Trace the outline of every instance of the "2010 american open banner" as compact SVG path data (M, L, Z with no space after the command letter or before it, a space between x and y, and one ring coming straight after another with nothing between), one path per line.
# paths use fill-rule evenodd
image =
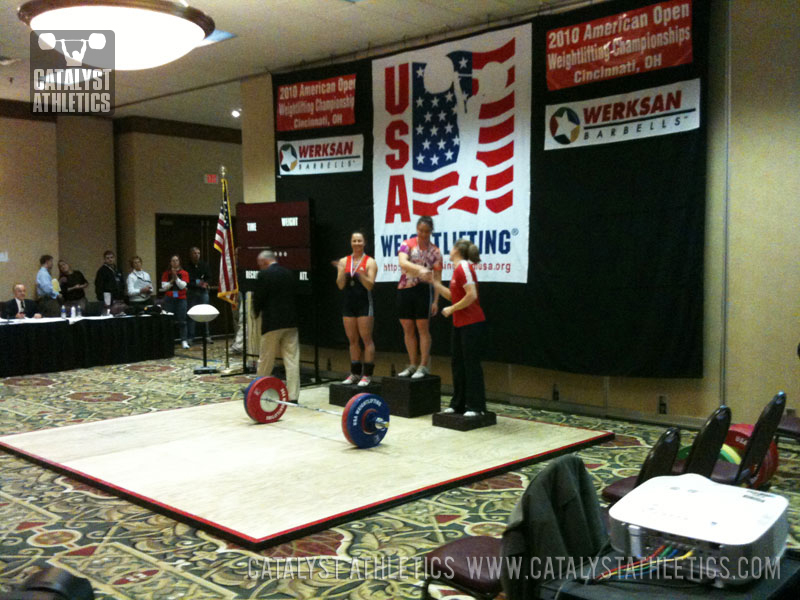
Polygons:
M480 280L527 283L530 188L531 26L527 24L378 59L372 62L374 121L373 177L375 253L380 268L376 281L396 281L400 274L395 254L403 240L414 234L417 217L426 215L434 218L433 241L446 257L457 238L469 238L481 248ZM444 280L448 278L449 261L445 261Z

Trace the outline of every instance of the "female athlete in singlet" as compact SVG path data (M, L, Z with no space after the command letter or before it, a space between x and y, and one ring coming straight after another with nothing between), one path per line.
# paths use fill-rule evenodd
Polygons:
M451 361L454 392L450 406L443 412L454 413L462 413L467 417L477 416L486 410L485 390L481 359L486 342L486 320L479 301L477 280L474 264L480 262L479 249L467 239L460 239L452 248L450 258L454 266L453 274L448 288L440 283L435 284L440 293L447 299L452 301L452 305L442 309L442 315L446 317L453 316L452 355Z
M333 263L337 268L337 285L343 294L343 323L348 340L351 362L351 374L341 383L350 384L358 382L358 386L365 386L370 383L374 368L374 358L375 350L372 336L374 316L373 311L372 289L376 280L377 268L375 260L365 254L365 236L360 232L354 232L350 239L352 253ZM364 342L363 362L361 350L359 339Z
M398 253L399 265L402 271L398 286L398 306L400 322L404 333L404 339L409 359L409 366L397 375L403 377L421 378L429 373L431 339L429 327L429 318L438 312L438 299L439 293L430 283L441 282L442 259L440 250L430 241L434 223L430 216L419 217L416 228L417 236L406 240L401 244ZM419 346L417 342L417 333L419 337Z

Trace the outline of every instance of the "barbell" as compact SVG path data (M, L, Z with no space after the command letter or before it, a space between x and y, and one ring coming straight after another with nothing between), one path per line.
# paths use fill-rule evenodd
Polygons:
M274 423L280 419L288 407L295 407L341 417L342 430L347 441L359 448L371 448L380 444L388 430L390 413L388 405L380 396L368 393L355 394L348 402L341 414L333 411L312 407L299 405L288 401L288 391L283 381L274 377L261 377L254 380L243 390L245 411L250 418L259 423Z
M91 33L88 39L79 38L79 39L56 38L54 33L43 33L38 36L38 44L41 50L51 50L55 48L56 43L60 41L63 42L75 41L88 42L89 47L94 50L102 50L106 44L106 36L102 33L96 33Z

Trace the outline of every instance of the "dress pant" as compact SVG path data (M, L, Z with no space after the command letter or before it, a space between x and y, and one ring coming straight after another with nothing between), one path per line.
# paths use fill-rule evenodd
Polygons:
M450 406L457 412L471 411L482 412L486 411L485 387L481 363L481 359L486 343L486 322L483 321L460 327L453 327L452 342L452 354L451 365L454 391Z
M209 304L209 294L207 290L201 291L187 291L187 309L190 309L194 306L201 304ZM187 330L188 338L191 342L195 336L196 322L189 317L187 323ZM209 337L209 324L207 323L202 324L205 337Z
M286 374L286 382L290 400L295 401L299 400L300 380L300 354L298 328L285 328L269 331L261 335L260 342L260 348L257 374L261 377L270 375L273 369L276 354L282 357Z

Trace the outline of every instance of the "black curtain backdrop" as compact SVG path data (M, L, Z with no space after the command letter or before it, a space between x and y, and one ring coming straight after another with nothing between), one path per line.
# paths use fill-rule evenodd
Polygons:
M484 359L585 374L648 377L702 377L703 279L706 143L706 100L708 41L708 5L702 0L693 2L693 63L550 92L545 81L546 32L552 28L576 24L651 4L631 0L608 3L533 20L530 245L528 284L480 283L481 302L490 324L491 340ZM280 141L358 134L365 135L363 172L325 175L277 176L277 201L312 200L315 215L314 298L303 297L301 338L304 343L314 342L310 302L316 302L320 323L317 342L323 347L346 347L334 270L329 262L349 253L349 235L355 228L365 232L369 246L373 237L372 184L372 100L371 59L274 76L275 106L279 85L356 73L355 125L275 134ZM545 106L609 96L696 78L701 80L701 128L687 132L603 145L544 151ZM375 286L375 338L377 351L405 351L395 308L396 283L380 283ZM450 322L438 316L431 321L434 354L449 355Z

